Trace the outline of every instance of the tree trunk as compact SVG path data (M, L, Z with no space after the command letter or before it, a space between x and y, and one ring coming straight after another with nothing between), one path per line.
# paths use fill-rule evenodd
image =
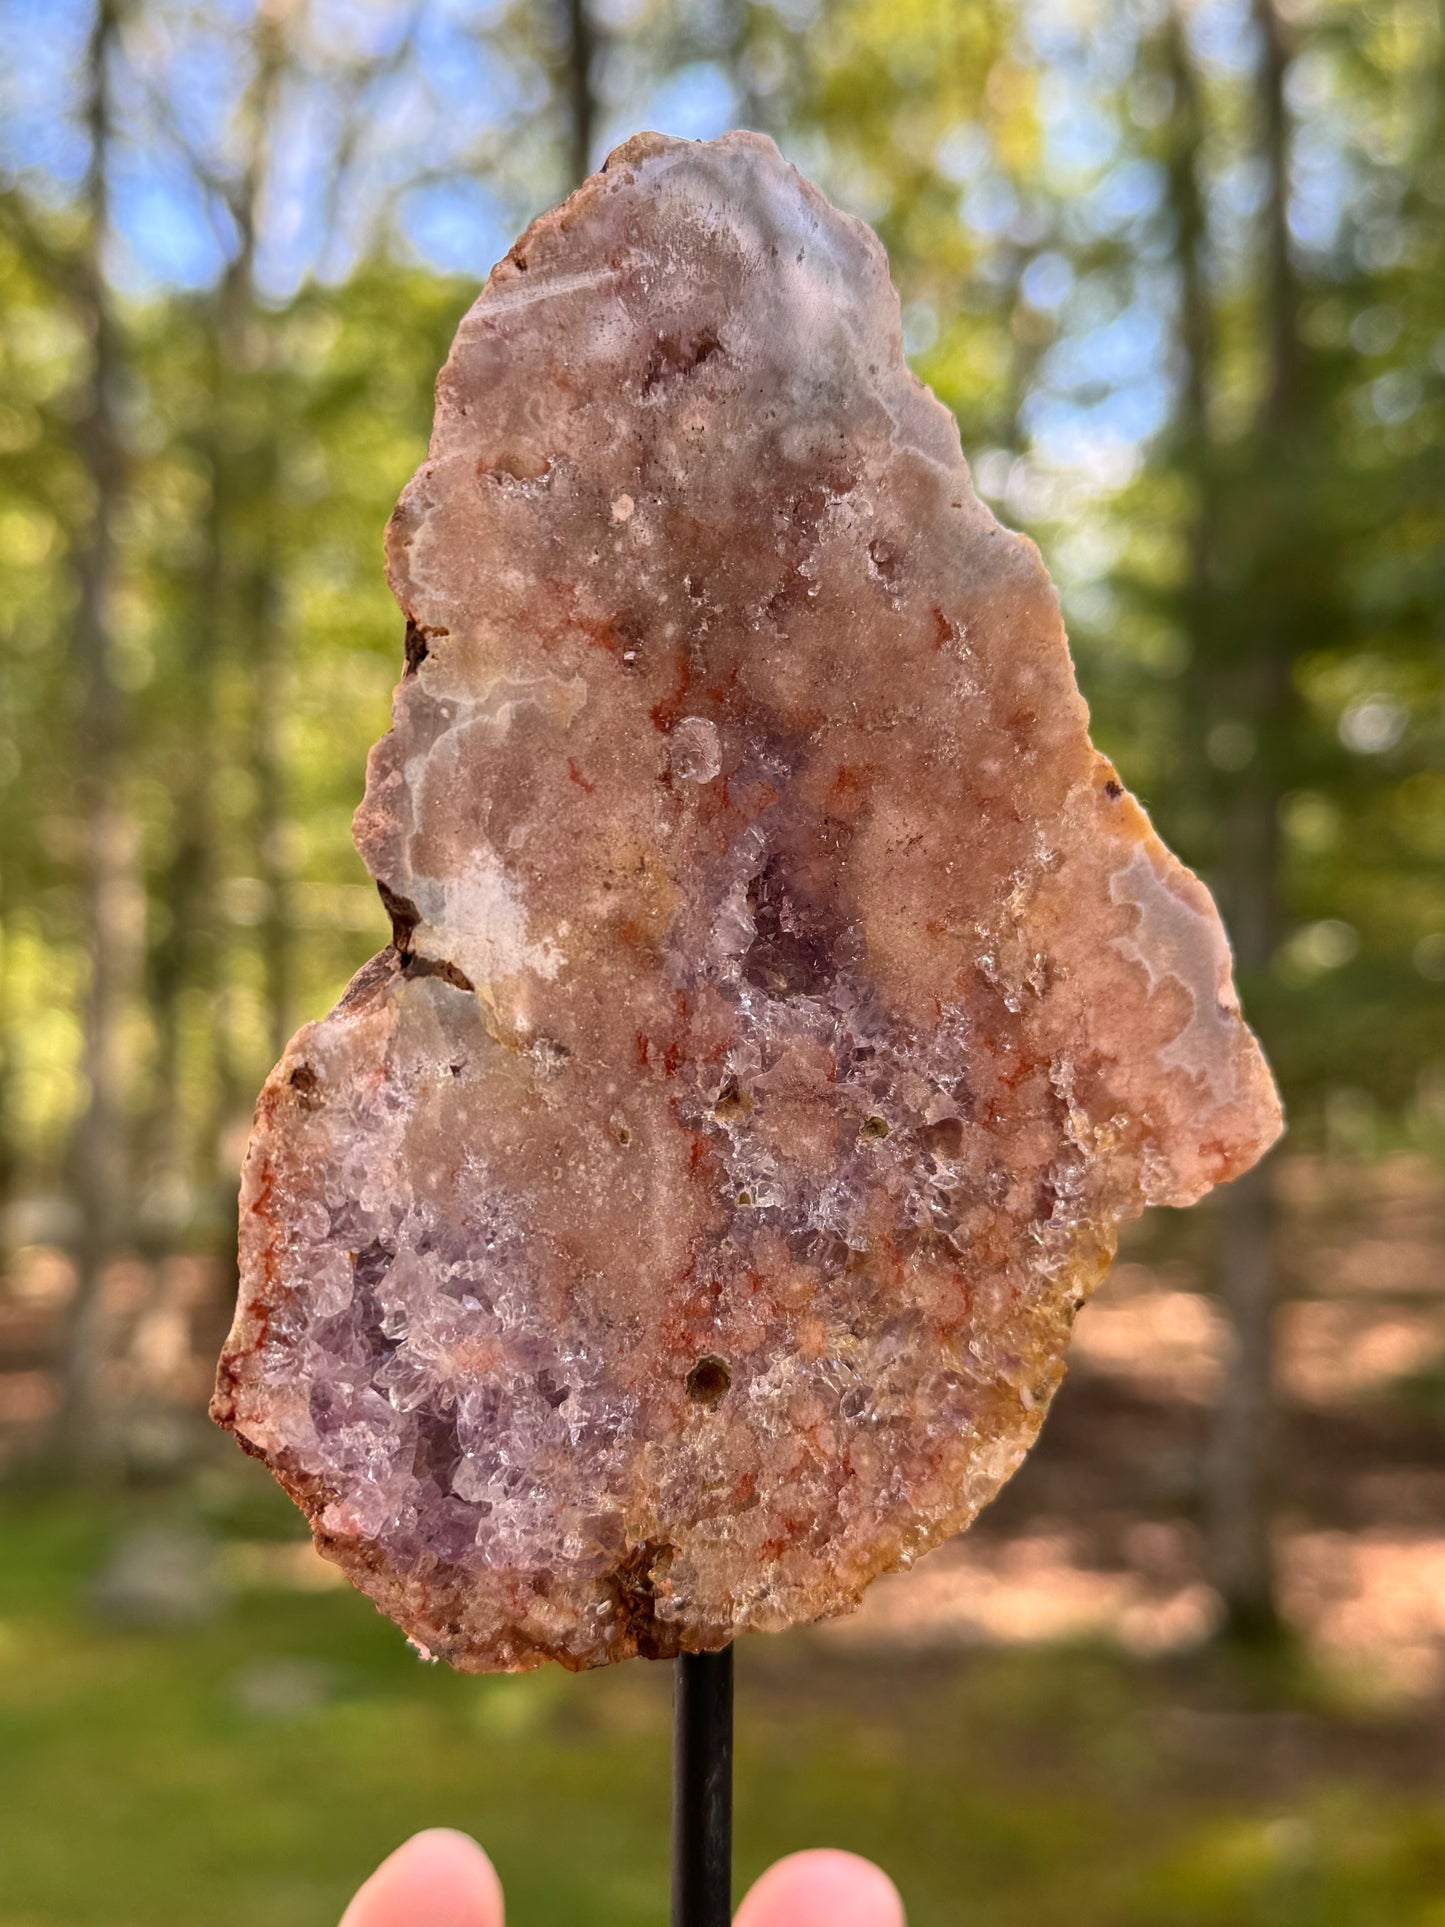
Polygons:
M285 760L277 682L284 669L281 564L277 553L278 421L271 385L270 348L255 282L255 256L278 95L289 66L297 9L283 0L266 0L253 21L254 68L237 116L243 163L228 204L240 242L219 289L215 306L214 431L210 441L213 610L203 638L212 680L229 635L240 639L250 671L251 701L246 740L238 746L257 783L252 821L254 861L266 902L259 927L268 1048L278 1058L291 1032L292 925L285 803ZM234 1205L235 1171L219 1168L218 1149L239 1105L248 1101L252 1067L239 1063L229 1025L218 1023L214 1049L212 1102L203 1121L195 1161L203 1185L229 1195L226 1218ZM218 927L214 937L215 976L222 976L222 936Z
M254 67L237 113L243 162L228 205L238 233L238 247L221 279L208 315L207 421L200 442L211 483L203 546L191 586L191 607L177 666L177 689L186 705L176 746L178 839L161 886L171 925L151 950L151 994L156 1026L156 1064L145 1140L162 1197L181 1191L210 1203L216 1193L234 1188L234 1175L219 1170L219 1146L246 1077L234 1062L225 1010L217 1005L222 945L216 887L220 864L211 786L227 750L217 739L216 688L247 566L238 551L241 499L234 470L236 449L258 419L268 435L270 415L245 388L259 355L253 258L276 96L288 57L289 6L266 0L253 23ZM207 991L216 1011L208 1097L188 1142L182 1126L181 1000L188 989ZM269 698L258 694L244 755L267 766L261 787L276 794L272 728L257 719ZM266 953L268 1033L272 1040L285 1021L287 967ZM283 843L270 826L270 806L258 803L256 840L259 848ZM267 915L263 943L284 917L284 903ZM274 466L268 450L261 464L263 488L272 487ZM258 674L268 676L269 647L261 648ZM269 551L270 505L260 511ZM270 873L262 855L257 866L269 886ZM248 648L270 638L247 633Z
M75 1135L72 1162L79 1215L75 1289L62 1325L56 1439L59 1455L75 1469L94 1467L103 1450L96 1406L103 1345L101 1293L104 1270L126 1228L122 1025L137 988L144 915L135 827L126 808L122 779L126 719L124 697L112 674L116 571L115 515L124 474L116 411L122 348L105 280L103 257L109 225L109 146L112 108L110 67L118 29L118 0L98 0L86 54L89 160L84 189L86 236L77 268L77 304L91 350L88 392L76 435L92 495L90 518L72 553L77 595L71 646L80 696L77 741L83 843L82 928L90 969L83 1028L87 1094Z
M1225 1189L1219 1205L1216 1284L1230 1327L1229 1355L1206 1471L1206 1538L1209 1576L1224 1605L1226 1633L1247 1640L1271 1639L1280 1632L1272 1525L1278 1438L1275 1389L1275 1327L1279 1292L1272 1171L1267 1164ZM1285 932L1278 756L1292 704L1292 639L1288 608L1275 594L1258 599L1252 625L1247 607L1238 613L1253 648L1226 679L1235 715L1252 723L1258 742L1253 758L1231 783L1222 816L1221 893L1245 990L1267 973ZM1267 367L1255 439L1259 468L1282 478L1296 462L1301 363L1298 289L1288 233L1289 127L1285 95L1288 54L1273 0L1253 0L1260 40L1259 113L1268 184L1262 240ZM1277 583L1288 578L1283 550L1290 540L1288 484L1271 491L1278 519L1264 542L1259 567Z
M292 1031L293 930L284 747L280 725L285 712L286 655L281 615L281 589L268 526L263 552L248 587L246 606L248 643L254 652L255 684L253 719L252 768L257 787L256 854L265 907L260 925L270 1052L273 1062L281 1057ZM269 486L275 488L274 464L268 462Z
M243 580L240 614L254 675L251 757L256 786L255 853L265 904L260 930L270 1056L279 1060L293 1029L293 918L285 746L282 727L288 654L284 625L284 591L277 522L283 430L275 396L272 344L261 314L254 277L258 219L265 191L271 131L278 92L288 64L291 9L274 0L258 15L256 69L242 112L246 159L240 191L232 208L243 240L232 277L234 295L229 353L233 366L251 387L250 410L262 437L254 474L257 502L255 549Z
M1280 1633L1273 1545L1275 1409L1274 1350L1276 1283L1273 1249L1274 1212L1267 1164L1236 1180L1225 1195L1216 1226L1217 1289L1231 1330L1227 1374L1215 1414L1207 1466L1206 1545L1209 1577L1225 1608L1224 1635L1245 1642L1270 1641Z
M175 774L176 843L157 887L168 921L151 945L149 993L155 1032L155 1063L144 1135L146 1193L160 1208L159 1230L167 1241L181 1228L176 1213L193 1198L197 1169L196 1132L187 1135L181 1013L186 992L200 990L214 997L216 938L215 882L218 868L211 786L218 760L215 727L216 644L226 592L221 560L216 465L211 461L212 502L204 534L204 550L190 588L190 612L177 663L178 737L171 749Z
M1267 1161L1223 1189L1215 1222L1215 1288L1230 1327L1227 1360L1206 1467L1206 1542L1209 1578L1223 1603L1225 1635L1252 1643L1274 1639L1281 1632L1272 1531L1280 1440L1276 1406L1275 1364L1278 1285L1272 1165ZM1247 985L1268 970L1283 933L1278 797L1268 779L1267 759L1256 754L1255 764L1239 778L1224 818L1225 843L1220 873L1221 894L1242 981ZM1262 736L1282 710L1281 672L1289 666L1277 648L1262 648L1253 698L1244 712L1258 718Z
M569 177L573 186L579 184L591 170L591 158L597 118L594 66L597 49L595 31L586 0L563 0L565 36L565 75Z

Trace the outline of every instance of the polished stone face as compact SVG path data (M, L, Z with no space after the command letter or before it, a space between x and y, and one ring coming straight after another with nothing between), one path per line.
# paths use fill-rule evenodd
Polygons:
M390 525L389 576L407 620L407 666L355 826L395 932L329 1017L300 1031L262 1093L242 1197L242 1292L214 1409L309 1512L321 1547L422 1645L467 1670L665 1654L850 1609L868 1583L963 1527L1021 1462L1060 1378L1073 1313L1107 1268L1117 1224L1150 1202L1185 1203L1254 1162L1281 1128L1276 1093L1232 994L1228 945L1206 890L1167 853L1088 735L1053 589L1032 544L1002 528L973 495L953 419L906 370L883 248L750 134L705 145L641 136L516 245L464 321L439 384L433 444Z

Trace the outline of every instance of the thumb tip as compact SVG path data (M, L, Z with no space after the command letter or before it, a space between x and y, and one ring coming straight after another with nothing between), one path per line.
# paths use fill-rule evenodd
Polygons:
M892 1880L874 1862L840 1849L814 1849L792 1854L768 1869L748 1892L738 1914L736 1927L906 1927L903 1902Z
M500 1881L486 1853L469 1835L454 1829L434 1828L415 1834L393 1851L363 1885L344 1915L340 1927L412 1927L419 1921L431 1927L503 1927L503 1905Z

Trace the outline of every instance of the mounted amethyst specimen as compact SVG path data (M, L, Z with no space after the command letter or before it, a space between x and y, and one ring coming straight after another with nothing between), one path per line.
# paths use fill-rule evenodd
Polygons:
M1273 1083L1236 1007L1227 944L1206 890L1167 853L1088 736L1054 593L1032 544L1002 528L973 495L953 420L906 370L883 248L751 134L702 145L641 135L515 246L466 317L439 383L434 439L390 526L389 576L408 623L407 667L355 827L394 930L330 1016L301 1030L263 1092L243 1184L241 1298L213 1409L310 1514L321 1549L424 1647L471 1671L667 1654L850 1609L870 1580L964 1527L1022 1460L1058 1383L1073 1314L1108 1266L1117 1224L1150 1202L1185 1203L1254 1162L1281 1128Z

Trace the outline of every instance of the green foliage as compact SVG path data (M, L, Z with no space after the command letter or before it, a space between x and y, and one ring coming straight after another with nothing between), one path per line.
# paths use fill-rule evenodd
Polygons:
M78 1500L4 1503L0 1520L7 1556L0 1578L0 1922L5 1927L171 1927L202 1909L209 1927L319 1927L384 1852L415 1828L443 1823L476 1831L497 1858L518 1921L644 1927L666 1920L667 1669L640 1665L595 1675L463 1680L420 1664L390 1626L349 1590L298 1590L295 1568L265 1556L299 1549L254 1470L203 1499L100 1509ZM1309 1712L1205 1674L1156 1672L1087 1650L904 1659L796 1635L740 1651L739 1882L801 1844L839 1844L875 1857L899 1878L914 1927L1150 1927L1150 1923L1430 1927L1445 1879L1445 1825L1435 1804L1403 1798L1371 1765L1393 1742L1316 1700ZM207 1518L233 1593L216 1617L146 1629L105 1624L93 1607L95 1572L137 1528L195 1528ZM1267 1762L1309 1720L1313 1763L1275 1774ZM1231 1764L1201 1772L1197 1722L1229 1738Z
M1442 590L1442 309L1441 22L1429 8L1316 6L1288 10L1285 97L1296 114L1273 189L1254 49L1195 14L1192 45L1169 9L1080 9L1058 21L982 4L950 10L832 5L821 14L794 112L827 135L822 157L886 235L905 310L922 328L915 364L957 411L979 483L1006 519L1032 529L1058 579L1097 733L1172 840L1214 884L1239 939L1244 998L1282 1079L1297 1144L1371 1110L1394 1136L1439 1145L1445 1040L1445 787L1445 594ZM1146 361L1151 329L1163 328L1173 391L1160 427L1088 477L1060 459L1059 442L1130 387L1107 338L1129 326ZM1285 282L1270 265L1271 192L1291 234ZM1070 112L1092 130L1087 141L1057 137Z
M1228 901L1241 890L1230 826L1242 795L1278 828L1278 914L1264 954L1242 956L1248 1003L1280 1068L1298 1134L1371 1107L1393 1136L1438 1137L1445 1061L1445 773L1442 300L1439 20L1407 0L1366 11L1330 0L1290 12L1292 275L1286 316L1274 318L1258 178L1263 148L1253 51L1197 12L1192 43L1166 9L1090 6L1049 16L1002 0L829 0L816 7L639 0L599 25L604 77L621 74L636 96L703 61L731 74L738 101L888 241L913 362L957 413L980 486L1004 517L1035 532L1059 580L1101 743ZM226 137L253 153L225 190L240 249L211 288L112 292L119 343L118 581L109 623L143 955L122 1036L137 1234L172 1240L222 1226L235 1141L253 1091L287 1030L323 1006L386 934L347 826L399 658L399 622L379 574L379 531L425 444L432 378L473 285L401 261L407 178L369 225L380 241L342 276L275 298L255 278L270 159L260 67ZM77 557L94 509L82 457L88 336L76 295L84 209L16 178L0 209L0 917L0 1096L9 1187L54 1188L82 1101L88 935L75 782L80 685L70 641ZM507 208L553 195L564 137L550 93L562 55L541 15L503 8L479 44L546 113L503 120L473 151ZM1288 422L1269 414L1270 360L1283 325L1296 366ZM1285 664L1283 694L1263 696L1264 658ZM145 50L123 36L116 57L145 71Z

